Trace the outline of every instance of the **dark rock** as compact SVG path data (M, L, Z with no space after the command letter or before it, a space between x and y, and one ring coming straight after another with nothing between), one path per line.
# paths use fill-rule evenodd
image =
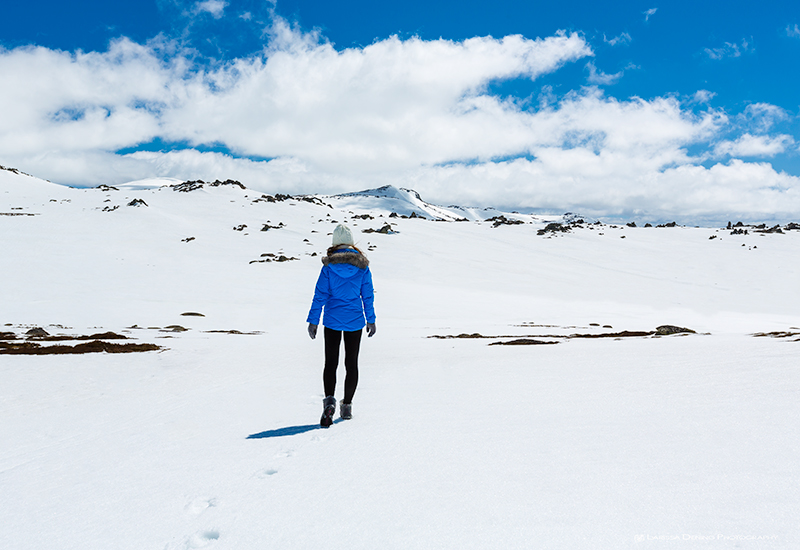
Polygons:
M26 335L33 338L41 338L46 337L51 335L42 328L38 327L27 330Z
M635 222L630 222L626 224L627 226L632 228L636 228L637 226Z
M229 179L224 181L216 180L211 183L207 183L202 180L198 180L188 181L170 186L174 191L183 192L190 192L202 188L206 185L213 187L216 187L226 185L236 186L244 190L247 190L245 186L239 182L234 180Z
M756 228L753 232L761 233L765 233L769 234L776 233L783 234L783 231L780 225L776 225L768 229L767 229L765 224L762 224Z
M501 225L517 225L524 224L524 222L520 220L511 219L507 218L504 215L500 215L489 218L483 221L489 222L493 222L493 228L499 227Z
M393 229L389 223L383 225L384 226L377 230L369 228L361 231L364 233L376 233L385 234L389 235L399 233Z
M570 227L557 222L553 222L548 224L547 224L545 228L537 231L537 235L544 235L548 233L568 232L570 231Z
M501 342L494 342L489 344L490 346L499 345L545 345L556 344L559 342L553 341L543 341L534 339L526 338L522 338L509 341Z
M663 325L656 328L656 335L667 335L683 333L690 333L694 334L697 332L688 328L675 326L671 325Z
M205 315L201 313L197 312L185 312L180 315L182 316L188 316L201 317L205 317Z
M170 325L165 327L165 328L160 331L165 332L184 332L190 330L190 329L184 327L179 325Z
M133 207L143 206L148 207L148 204L143 200L138 198L133 200L126 206L135 206Z

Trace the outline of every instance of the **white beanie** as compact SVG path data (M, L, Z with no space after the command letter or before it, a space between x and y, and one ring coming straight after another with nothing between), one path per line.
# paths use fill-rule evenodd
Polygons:
M354 242L351 230L345 225L339 224L335 229L333 233L332 240L332 246L345 245L349 245L353 246Z

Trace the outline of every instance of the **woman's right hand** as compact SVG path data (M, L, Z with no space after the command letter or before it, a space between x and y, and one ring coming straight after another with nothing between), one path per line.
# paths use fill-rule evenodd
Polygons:
M309 323L308 326L308 333L311 339L315 339L317 332L318 325L313 324Z

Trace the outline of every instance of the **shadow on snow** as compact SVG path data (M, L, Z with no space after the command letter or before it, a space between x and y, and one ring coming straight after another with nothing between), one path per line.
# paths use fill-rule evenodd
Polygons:
M271 438L289 436L300 434L319 429L322 429L319 424L310 424L312 425L293 426L271 430L249 435L246 439L254 439ZM334 424L341 422L341 418L334 420Z

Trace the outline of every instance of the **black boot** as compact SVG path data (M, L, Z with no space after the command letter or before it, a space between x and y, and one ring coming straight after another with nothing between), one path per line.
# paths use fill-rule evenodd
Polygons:
M327 396L323 401L323 413L320 422L320 426L324 428L329 428L332 424L336 406L336 399L332 396Z

